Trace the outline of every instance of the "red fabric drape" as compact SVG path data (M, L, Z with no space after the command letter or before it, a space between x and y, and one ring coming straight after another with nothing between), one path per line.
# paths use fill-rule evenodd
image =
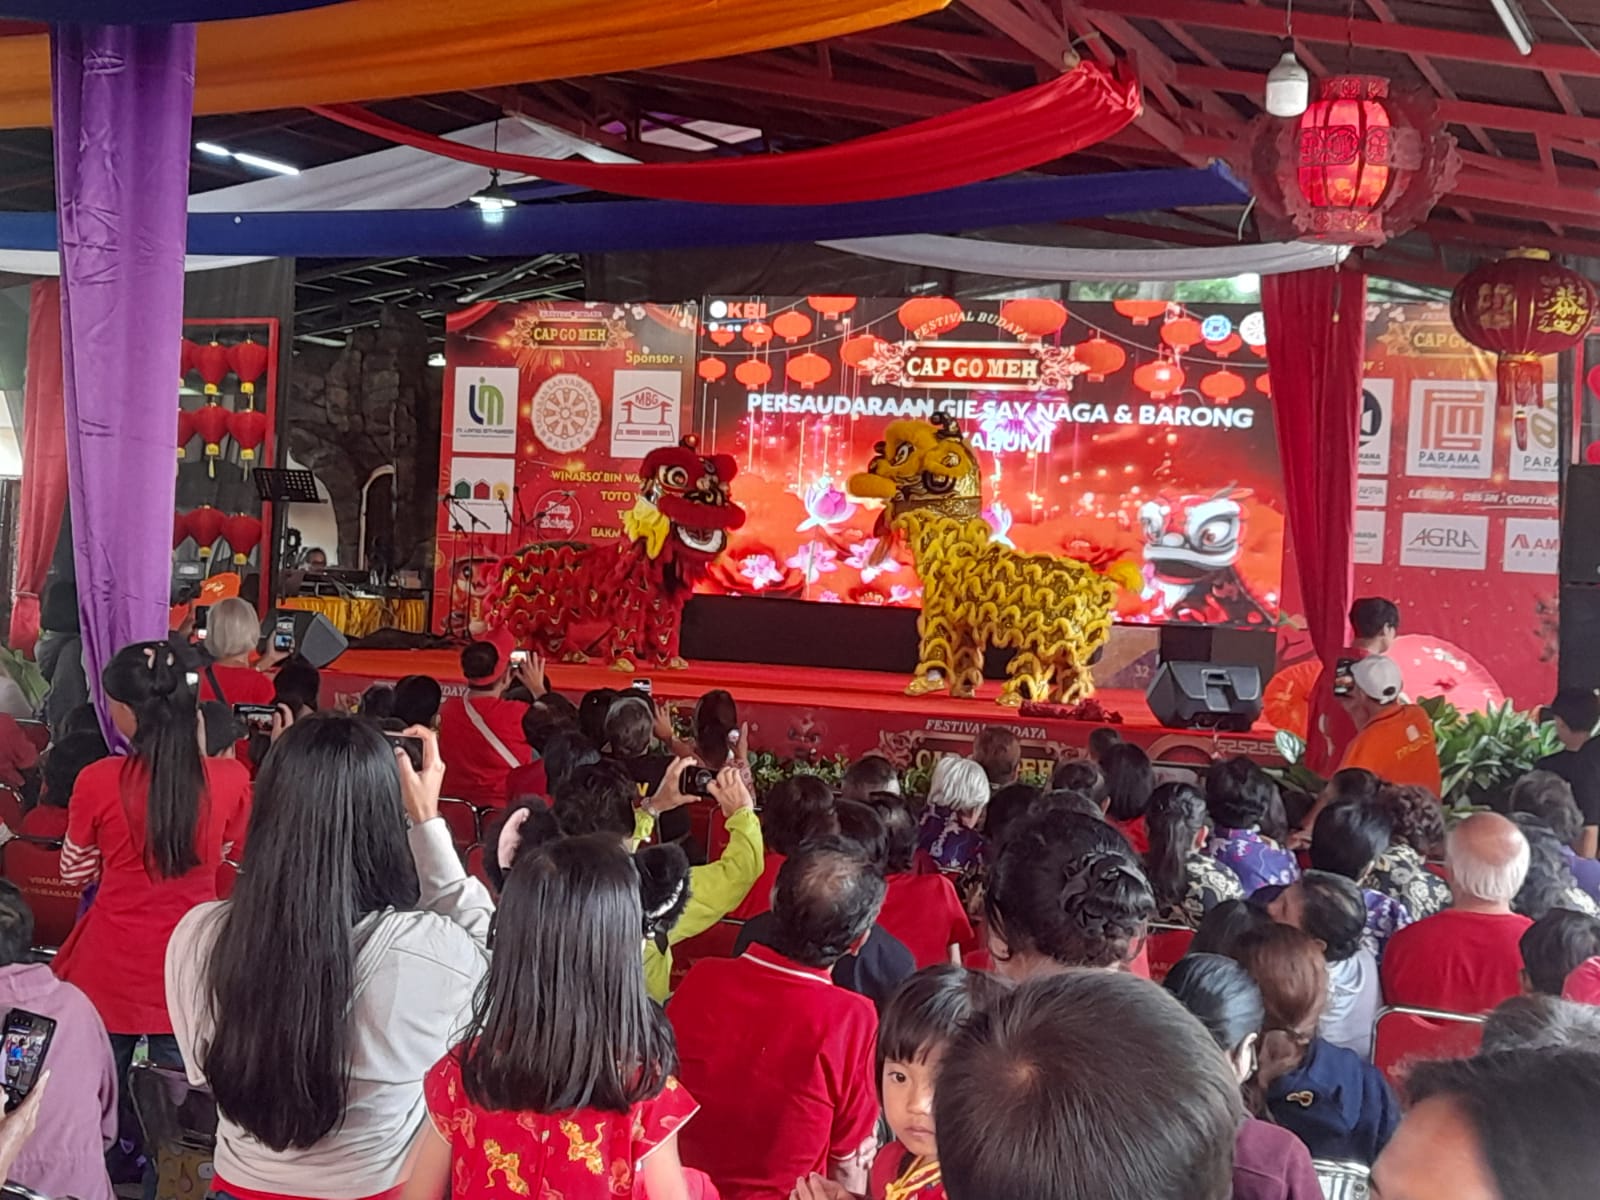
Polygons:
M555 160L490 151L448 140L387 120L357 105L318 106L312 111L372 135L461 161L613 193L657 199L736 204L805 205L877 200L926 193L996 178L1068 155L1113 136L1139 115L1142 95L1137 80L1118 78L1096 63L1084 62L1069 72L1032 88L889 131L830 146L787 154L712 159L687 163L647 164L598 164L580 160Z
M1284 478L1286 515L1300 573L1308 631L1318 657L1331 669L1345 640L1345 624L1353 590L1353 532L1356 495L1358 433L1365 338L1365 277L1352 269L1328 268L1264 277L1262 286L1277 433ZM1308 744L1308 762L1318 771L1331 769Z
M68 488L65 430L59 279L38 280L31 287L23 419L23 476L19 507L16 582L9 634L9 645L30 655L39 632L39 598L57 545Z

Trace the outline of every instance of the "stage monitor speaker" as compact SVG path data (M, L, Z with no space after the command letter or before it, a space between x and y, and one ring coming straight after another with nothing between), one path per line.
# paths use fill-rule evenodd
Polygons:
M348 640L322 614L296 609L276 609L262 623L263 648L269 644L279 618L293 618L296 652L318 669L324 668L338 658L348 648Z
M1153 714L1163 726L1184 729L1195 728L1237 732L1248 732L1261 713L1263 704L1261 674L1258 668L1251 666L1169 661L1162 664L1147 690L1147 701Z
M1567 468L1565 483L1559 547L1560 579L1563 584L1600 584L1600 465L1574 464Z

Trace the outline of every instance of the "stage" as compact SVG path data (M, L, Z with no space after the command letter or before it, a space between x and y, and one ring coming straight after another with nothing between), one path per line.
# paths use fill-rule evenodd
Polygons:
M1015 731L1023 744L1025 768L1083 754L1095 723L1024 715L995 703L1000 684L989 681L976 700L956 700L946 696L907 697L902 692L908 677L897 673L701 661L692 661L685 671L637 671L651 680L657 698L687 707L708 689L725 688L735 696L742 717L749 723L751 750L771 752L781 758L856 757L877 749L903 767L948 753L967 753L979 728L1002 723ZM1147 749L1156 761L1194 766L1215 758L1243 754L1264 763L1278 763L1272 727L1260 721L1250 733L1212 734L1163 728L1155 721L1140 691L1104 688L1095 699L1124 719L1118 727L1124 738ZM465 690L457 653L450 650L348 651L322 672L323 706L353 707L366 687L414 673L434 676L450 695ZM576 702L586 690L626 686L635 675L598 666L555 664L548 669L551 684Z

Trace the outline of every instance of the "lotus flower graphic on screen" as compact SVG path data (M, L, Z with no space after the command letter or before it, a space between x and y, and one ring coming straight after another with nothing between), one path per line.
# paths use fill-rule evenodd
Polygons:
M837 559L838 553L835 549L813 539L801 547L797 553L786 561L786 565L801 572L808 584L816 583L822 574L835 572L838 568Z
M874 537L869 537L855 543L850 547L849 553L845 560L846 565L859 571L863 582L870 583L880 575L899 571L902 564L892 557L892 550L888 552L875 564L872 560L881 539Z
M992 504L981 513L982 519L991 527L991 541L1014 549L1015 545L1009 536L1009 529L1013 526L1014 518L1012 512L1002 499L996 497Z
M807 513L806 519L797 527L797 532L813 528L825 528L847 522L855 511L856 505L829 475L823 475L807 486L803 492L802 500Z
M779 569L775 558L767 554L757 553L746 556L739 564L739 573L748 583L751 588L758 591L783 581L786 576Z

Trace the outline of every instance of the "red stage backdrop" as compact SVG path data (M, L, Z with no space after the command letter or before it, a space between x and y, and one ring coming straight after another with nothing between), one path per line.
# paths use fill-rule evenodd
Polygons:
M531 302L470 308L451 320L448 336L433 617L435 632L462 634L482 631L483 604L499 557L517 546L538 541L608 542L621 536L620 515L635 503L639 460L655 446L676 444L684 428L696 319L695 307L572 302Z
M876 561L875 510L861 507L844 492L847 477L865 467L888 422L945 411L959 418L984 470L986 516L1000 538L1026 551L1077 556L1102 564L1123 561L1144 575L1143 593L1124 591L1118 612L1122 622L1189 620L1268 628L1279 614L1283 555L1281 484L1261 314L1243 306L1186 306L1143 300L1065 305L1049 298L967 303L935 297L908 300L813 296L712 298L703 305L692 424L707 448L735 455L741 468L735 492L752 517L702 590L827 602L916 605L920 592L909 554L902 546Z

